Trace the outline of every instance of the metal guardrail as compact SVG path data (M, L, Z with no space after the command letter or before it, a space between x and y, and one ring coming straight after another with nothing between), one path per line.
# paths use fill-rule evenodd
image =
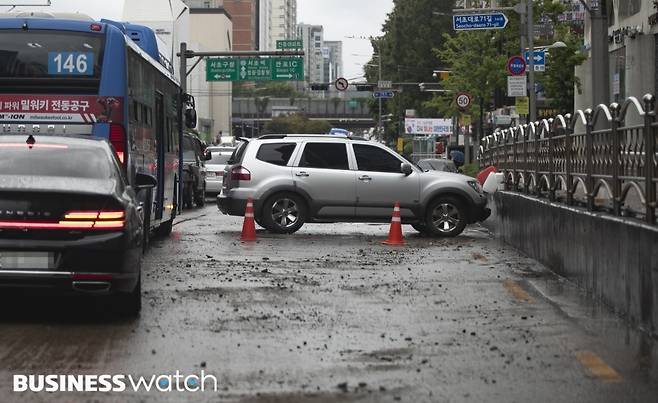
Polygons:
M495 132L482 140L479 158L482 166L494 166L504 174L506 189L534 195L570 205L584 205L590 211L607 211L617 216L641 218L649 224L656 225L656 209L658 173L657 138L658 126L656 122L655 97L647 93L641 103L636 97L630 97L622 104L614 103L609 106L602 104L595 108L556 117ZM639 124L625 124L632 120Z

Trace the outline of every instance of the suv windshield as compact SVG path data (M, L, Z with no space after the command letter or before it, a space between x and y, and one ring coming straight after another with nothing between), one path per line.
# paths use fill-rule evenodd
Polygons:
M99 35L83 34L71 32L51 31L23 31L7 30L0 35L0 78L100 78L103 48L103 37Z
M91 147L75 144L57 144L38 142L31 148L26 144L24 137L20 137L13 141L0 141L0 175L59 177L95 179L108 179L112 177L112 163L110 157L102 148L95 146Z

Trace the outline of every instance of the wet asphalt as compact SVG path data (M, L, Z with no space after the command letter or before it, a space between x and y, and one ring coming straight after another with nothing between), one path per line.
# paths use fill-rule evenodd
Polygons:
M405 225L406 247L381 246L388 231L387 225L349 224L314 224L289 237L259 231L256 244L240 244L241 218L221 216L214 205L184 213L170 238L154 241L143 262L143 311L137 319L115 317L111 307L88 299L63 299L20 296L4 297L0 328L0 402L525 402L658 402L658 341L619 318L573 286L530 259L494 239L482 226L471 226L457 239L426 239ZM199 374L201 370L218 378L218 391L195 392L52 393L12 392L13 374L131 374L137 376L172 374L177 370L185 374Z

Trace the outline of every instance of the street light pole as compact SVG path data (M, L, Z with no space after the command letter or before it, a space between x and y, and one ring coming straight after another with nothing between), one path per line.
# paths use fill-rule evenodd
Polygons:
M536 104L535 79L534 62L534 20L533 9L534 7L533 0L527 0L527 25L528 55L528 67L529 71L528 76L529 106L529 118L528 122L535 122L537 117Z
M381 46L378 42L378 68L379 72L378 74L379 78L378 81L381 82L382 80L382 57ZM378 136L380 131L382 130L382 98L380 97L378 101L379 105L378 126ZM383 139L383 134L382 132L382 137L379 139Z

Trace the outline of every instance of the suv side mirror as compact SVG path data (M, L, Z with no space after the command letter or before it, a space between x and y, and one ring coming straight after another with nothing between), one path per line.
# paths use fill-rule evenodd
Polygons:
M157 179L150 175L142 173L136 173L136 183L134 187L138 193L143 190L151 189L157 186Z
M207 161L211 160L212 158L212 153L208 150L206 150L204 156L204 160Z
M408 176L412 174L413 173L413 169L411 165L408 163L402 163L401 166L401 171L404 175Z

